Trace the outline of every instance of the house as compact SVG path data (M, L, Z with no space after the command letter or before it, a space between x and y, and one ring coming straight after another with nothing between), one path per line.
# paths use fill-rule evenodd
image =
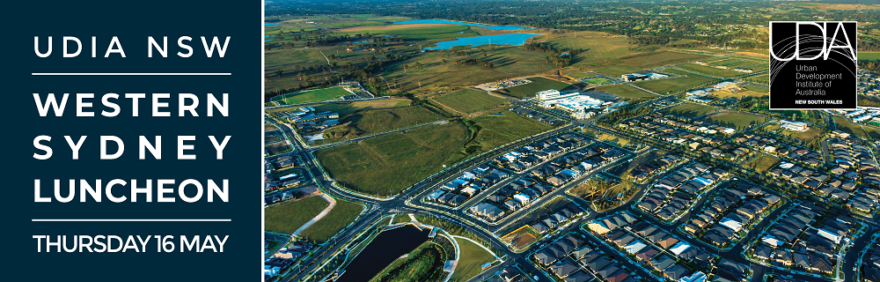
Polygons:
M496 206L492 204L484 202L482 202L470 208L469 211L474 214L483 217L492 221L496 221L506 214L505 212Z
M613 264L612 264L598 271L598 276L603 278L607 280L615 275L620 271L621 271L621 268Z
M586 264L587 268L588 268L594 272L604 269L604 268L612 263L610 260L604 257L599 258L591 261Z
M793 255L794 265L798 268L806 270L809 270L811 267L811 263L808 255L800 253L794 253Z
M592 280L593 278L592 276L588 274L583 271L577 271L577 272L570 274L568 274L570 275L563 280L566 282L586 282Z
M820 255L810 255L810 264L811 262L810 269L811 271L820 273L825 274L831 274L833 269L835 265L828 257Z
M707 277L702 271L698 271L688 276L683 277L678 280L680 282L703 282L707 281Z
M764 245L761 245L757 246L754 252L755 257L764 261L768 260L772 251L773 250L769 247Z
M677 255L679 255L691 247L690 246L688 243L684 242L678 242L678 244L677 244L668 250L670 251Z
M592 248L588 246L585 246L573 252L572 253L572 254L575 258L580 259L582 258L593 251L593 249Z
M626 282L630 276L622 269L606 278L607 282Z
M565 278L579 269L579 267L569 259L563 259L550 266L550 271L555 275L560 278Z
M666 255L661 255L654 258L650 261L649 262L653 267L659 271L663 271L671 266L675 263L675 260Z
M447 203L448 204L451 206L456 207L463 203L467 200L467 197L466 197L462 195L456 195L450 199Z
M644 249L647 245L637 239L629 244L624 247L625 251L630 254L635 254Z
M670 267L663 271L664 276L674 281L678 281L682 278L687 276L691 273L688 270L683 267L679 265L675 265L671 267Z
M547 177L547 182L557 187L561 186L565 184L565 180L562 178L558 176L552 176L548 178Z
M531 226L533 229L543 234L550 230L550 229L551 228L544 224L539 222Z

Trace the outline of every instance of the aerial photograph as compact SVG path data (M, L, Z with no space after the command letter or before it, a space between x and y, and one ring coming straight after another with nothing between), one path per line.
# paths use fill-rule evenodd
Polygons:
M264 156L265 282L373 281L624 282L650 281L697 282L880 281L880 167L876 155L880 149L880 1L511 0L266 0L264 21L265 91ZM857 109L770 110L770 21L857 21Z

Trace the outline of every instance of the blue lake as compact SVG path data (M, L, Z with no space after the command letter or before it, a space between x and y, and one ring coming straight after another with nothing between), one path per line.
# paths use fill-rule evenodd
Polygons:
M277 25L281 23L264 23L264 26L268 26Z
M516 26L494 26L472 23L463 22L447 20L442 20L432 19L430 20L414 20L406 21L394 22L394 24L452 24L474 26L484 28L492 30L512 30L527 29L531 29L530 27Z
M442 50L449 49L456 46L478 46L491 44L496 45L515 45L519 46L524 44L527 39L541 35L539 34L507 34L486 36L466 37L460 38L450 41L438 42L436 47L429 47L424 50Z

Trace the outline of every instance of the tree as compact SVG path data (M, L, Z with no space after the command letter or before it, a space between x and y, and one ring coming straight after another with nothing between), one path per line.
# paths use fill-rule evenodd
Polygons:
M275 74L279 77L281 77L282 76L284 71L280 69L279 69L275 71Z

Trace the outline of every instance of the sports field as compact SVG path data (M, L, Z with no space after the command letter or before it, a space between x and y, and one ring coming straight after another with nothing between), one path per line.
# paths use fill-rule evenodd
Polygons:
M761 116L737 112L723 112L707 117L706 121L722 126L734 128L739 129L744 129L750 127L750 125L756 125L765 122L767 119Z
M715 112L714 108L707 106L695 104L689 104L685 103L673 107L666 110L665 109L666 113L685 117L692 118L701 116Z
M617 78L621 77L622 75L637 72L643 71L644 69L639 68L626 65L614 65L612 66L603 67L593 70L596 72L610 77Z
M548 90L557 90L561 91L566 90L575 90L576 88L566 83L541 77L527 78L533 82L526 84L513 87L498 91L507 95L518 98L535 97L536 92Z
M267 231L291 234L326 208L328 204L325 200L317 196L313 196L293 201L289 201L273 205L265 209L265 227ZM315 224L309 227L309 229L314 228Z
M348 202L343 200L337 199L336 204L332 210L324 217L301 232L299 235L309 240L312 240L319 243L326 241L355 219L363 211L363 207L359 204Z
M596 88L597 91L604 91L618 96L625 100L629 100L648 99L658 97L638 89L625 85L612 85L610 86L604 86Z
M481 90L473 89L466 89L431 98L435 101L459 113L468 114L497 108L507 103L504 99L493 96Z
M291 105L332 100L344 96L351 94L340 86L325 88L323 89L311 90L274 97L272 100L277 101L285 105Z

